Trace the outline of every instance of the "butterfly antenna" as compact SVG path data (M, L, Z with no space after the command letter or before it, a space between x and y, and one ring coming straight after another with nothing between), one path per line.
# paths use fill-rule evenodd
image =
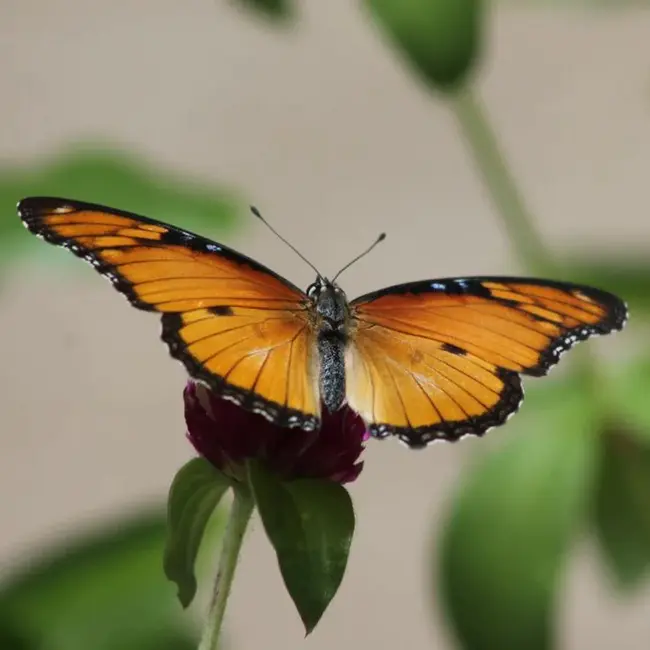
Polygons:
M314 270L319 278L323 277L316 267L294 246L290 242L277 232L261 214L255 206L250 206L250 209L253 214L282 241L290 248L307 264Z
M387 233L381 233L374 243L344 266L343 268L338 271L332 280L333 283L342 273L359 260L365 256L369 253L381 242L385 239Z

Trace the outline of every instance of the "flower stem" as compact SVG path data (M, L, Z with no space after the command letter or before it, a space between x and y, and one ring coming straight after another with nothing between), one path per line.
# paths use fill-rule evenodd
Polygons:
M553 277L557 275L557 265L537 229L533 215L527 205L502 152L497 134L490 123L483 103L469 84L458 91L451 101L452 110L460 128L462 134L472 153L475 163L494 204L498 215L508 235L513 249L523 267L540 277L548 276ZM596 371L594 360L588 349L577 349L574 354L576 371L586 379L594 376Z
M216 650L225 612L227 602L231 589L238 558L246 529L253 510L254 502L251 494L247 487L243 486L234 489L234 496L224 537L220 556L219 565L210 607L199 648L199 650Z
M541 274L552 272L554 263L535 225L535 221L515 181L501 150L496 133L490 123L484 105L471 87L467 86L461 89L452 99L452 109L461 131L470 149L479 172L482 176L486 187L497 209L498 214L511 241L513 249L524 267Z

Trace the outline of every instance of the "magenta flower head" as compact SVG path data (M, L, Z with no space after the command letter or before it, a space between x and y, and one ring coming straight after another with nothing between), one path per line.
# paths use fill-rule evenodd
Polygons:
M203 385L190 380L184 391L185 416L188 437L198 453L223 473L235 479L242 477L244 462L248 459L257 459L286 480L305 478L327 479L340 483L355 481L364 464L358 461L368 435L362 419L346 406L332 414L323 409L321 429L314 432L285 428L272 423L262 416L247 411L235 404L220 397Z

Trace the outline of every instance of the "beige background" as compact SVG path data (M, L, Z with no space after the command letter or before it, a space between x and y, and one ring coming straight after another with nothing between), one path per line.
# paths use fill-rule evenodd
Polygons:
M355 2L302 2L300 29L273 31L216 0L141 0L130 2L3 0L0 11L0 154L3 162L28 162L78 137L111 137L160 163L242 191L325 272L339 267L384 229L390 236L380 249L345 276L344 285L352 295L387 284L426 277L516 271L507 244L446 107L414 83L378 37ZM180 395L184 375L159 344L157 319L132 310L86 267L47 269L44 265L12 269L0 298L3 335L0 339L1 495L0 561L6 571L30 548L76 524L163 494L174 471L192 453L184 439ZM615 243L624 248L650 236L650 37L650 13L639 11L589 13L508 9L494 14L491 53L481 90L547 240L558 247ZM472 443L437 447L417 455L392 442L369 444L365 473L353 489L359 524L348 572L339 596L312 638L305 640L259 525L250 536L227 619L236 648L451 648L440 618L431 626L425 558L431 534ZM650 591L628 602L616 602L588 548L571 566L560 622L564 649L647 649L650 643ZM253 220L225 240L306 286L311 271Z

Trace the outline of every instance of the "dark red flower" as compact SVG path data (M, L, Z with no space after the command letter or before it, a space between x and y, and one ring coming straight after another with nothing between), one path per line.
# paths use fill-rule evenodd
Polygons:
M287 478L325 478L342 483L354 481L362 470L363 462L357 462L368 436L362 419L346 406L331 415L324 408L321 429L315 432L286 428L273 424L260 415L249 412L231 402L221 398L201 384L189 381L184 391L185 416L189 438L198 453L223 472L235 477L241 476L243 461L250 458L263 459L267 466Z

